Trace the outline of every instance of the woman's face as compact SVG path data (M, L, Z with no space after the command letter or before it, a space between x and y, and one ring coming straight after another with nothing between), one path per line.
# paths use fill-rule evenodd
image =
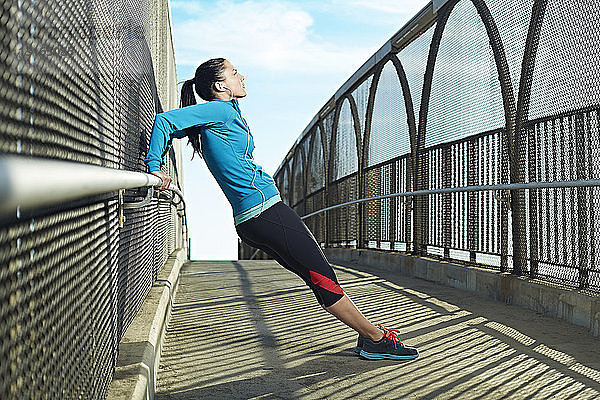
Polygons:
M241 98L246 97L247 93L245 89L244 81L245 77L237 71L237 69L226 59L223 64L224 68L223 75L224 79L220 82L222 87L226 87L230 89L229 91L225 89L225 93L229 94L234 98Z

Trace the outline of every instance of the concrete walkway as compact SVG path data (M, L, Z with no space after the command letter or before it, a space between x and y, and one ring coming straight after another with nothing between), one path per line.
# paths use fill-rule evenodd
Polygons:
M412 361L366 361L353 354L357 334L321 309L310 291L301 280L272 261L245 261L205 261L188 263L181 270L179 287L163 349L158 376L157 399L578 399L600 399L600 340L589 335L586 330L513 306L478 297L470 293L383 271L335 266L341 285L365 315L371 320L401 331L400 337L405 343L419 347L420 357Z

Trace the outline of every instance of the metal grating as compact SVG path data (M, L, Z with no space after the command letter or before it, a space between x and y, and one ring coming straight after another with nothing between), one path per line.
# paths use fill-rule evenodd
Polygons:
M308 172L307 194L311 194L325 186L326 177L325 172L325 162L322 139L320 126L317 126L314 130L310 137L311 139L311 145L309 153L309 159L310 157Z
M548 1L541 26L535 66L532 79L530 114L530 119L536 119L573 110L596 106L598 102L598 83L600 79L598 64L600 60L600 32L597 28L600 9L599 3L589 0L575 2L570 8L560 1Z
M507 0L505 1L489 1L485 2L490 11L491 17L495 20L506 56L511 78L513 94L516 96L518 94L522 63L524 54L528 29L534 0Z
M304 177L305 175L305 169L304 165L306 164L305 159L304 147L300 145L297 149L296 154L293 161L293 180L292 197L293 197L291 202L294 208L297 213L303 214L303 210L301 210L303 205L298 203L300 203L303 201L305 194L305 189L304 185L305 181Z
M357 141L353 117L350 105L350 101L347 98L342 104L337 123L336 134L332 144L334 147L330 156L339 161L332 165L332 179L337 180L350 174L355 173L358 169Z
M183 246L182 219L167 202L155 200L145 207L125 211L126 221L121 229L118 223L118 193L101 195L30 211L16 210L13 216L0 221L0 374L0 399L43 399L104 398L111 382L120 340L170 253ZM144 159L155 113L175 107L177 98L174 60L167 1L162 0L41 2L33 0L1 1L0 34L2 42L0 87L1 101L0 151L25 157L58 159L134 171L146 171ZM172 149L164 169L181 188L181 171L176 170L181 154ZM125 193L125 201L139 201L146 192L133 190Z
M451 13L441 38L433 75L425 142L426 147L463 138L485 131L504 126L504 111L496 66L484 25L473 4L469 1L463 0L458 3Z
M284 201L287 205L291 205L291 201L290 197L291 193L290 182L290 177L289 168L286 166L282 175L282 182L279 188L281 193L282 201Z
M357 109L357 113L360 124L361 141L364 139L366 118L366 114L368 107L369 96L371 85L373 80L373 76L371 75L360 84L352 93L352 97L355 101Z
M432 39L435 25L433 25L405 47L396 55L404 69L411 95L416 120L418 121L421 99L428 54Z
M367 166L371 166L411 152L411 146L406 108L398 74L392 61L388 61L383 68L376 88L367 155Z

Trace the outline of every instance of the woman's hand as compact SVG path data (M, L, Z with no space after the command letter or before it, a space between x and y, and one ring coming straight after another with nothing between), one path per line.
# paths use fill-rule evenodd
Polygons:
M166 190L169 186L169 185L172 180L170 176L161 171L152 171L150 173L158 177L162 180L162 184L159 186L154 187L160 191Z

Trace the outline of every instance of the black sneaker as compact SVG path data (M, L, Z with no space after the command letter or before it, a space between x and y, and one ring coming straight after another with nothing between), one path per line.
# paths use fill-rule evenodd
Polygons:
M413 359L418 357L418 352L416 348L404 345L400 340L395 332L388 330L380 341L375 342L367 338L363 338L361 351L359 353L361 357L372 360L384 359L403 360Z
M366 338L360 334L359 334L358 338L357 345L354 350L355 353L359 354L362 349L363 345L363 340ZM386 328L380 324L377 324L376 327L380 329L383 333L385 337L387 332L393 332L397 335L399 332L399 330Z

